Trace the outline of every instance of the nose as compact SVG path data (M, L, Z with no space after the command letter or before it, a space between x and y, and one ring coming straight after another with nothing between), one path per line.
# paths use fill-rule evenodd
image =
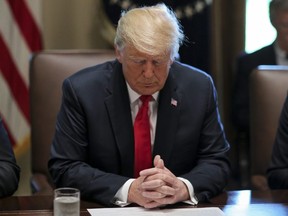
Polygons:
M147 63L143 66L142 73L145 78L150 78L154 76L154 66L152 62L145 62Z

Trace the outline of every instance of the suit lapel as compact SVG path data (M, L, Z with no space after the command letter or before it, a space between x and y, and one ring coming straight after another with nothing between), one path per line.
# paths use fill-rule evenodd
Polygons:
M125 80L122 72L121 65L117 63L114 70L108 91L112 93L106 98L105 102L110 118L116 143L120 154L120 160L121 174L125 176L133 176L134 152L133 129L132 125L132 121L130 107L130 102L127 88Z
M154 146L153 152L153 156L158 154L165 160L165 164L169 165L169 160L172 149L175 142L176 131L178 127L179 113L179 107L181 106L181 102L179 92L177 92L177 88L176 83L173 77L173 73L170 71L168 78L164 87L161 91L159 95L158 107L158 111L156 131Z

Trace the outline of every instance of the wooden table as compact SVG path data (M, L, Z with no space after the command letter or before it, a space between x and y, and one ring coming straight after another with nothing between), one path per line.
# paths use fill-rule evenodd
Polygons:
M283 216L288 215L288 190L257 191L244 190L240 191L231 191L225 192L214 198L208 203L198 205L198 207L218 207L222 209L227 216ZM34 216L38 215L43 216L53 216L53 196L13 196L6 198L0 199L0 215L5 215L14 216L19 215L28 216ZM81 201L81 216L90 216L86 209L89 208L94 208L103 207L98 204L90 202ZM189 205L181 206L179 207L189 207Z
M221 208L227 216L288 216L288 190L257 191L244 190L242 191L232 191L226 192L212 199L208 206L217 206ZM203 205L202 203L199 207Z

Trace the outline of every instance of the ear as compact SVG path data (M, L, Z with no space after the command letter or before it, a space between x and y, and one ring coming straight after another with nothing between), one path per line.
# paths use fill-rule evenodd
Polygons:
M117 59L121 64L122 62L122 60L123 56L121 51L115 46L114 48L115 50L115 54Z

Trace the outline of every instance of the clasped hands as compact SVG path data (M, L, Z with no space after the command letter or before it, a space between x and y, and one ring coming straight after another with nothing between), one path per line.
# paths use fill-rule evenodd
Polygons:
M130 187L128 195L128 202L132 203L136 203L141 206L145 208L153 208L160 207L164 206L168 204L172 204L190 199L188 190L185 184L179 179L169 170L165 167L164 162L159 155L156 155L153 161L154 167L149 169L142 170L139 177L133 181Z

